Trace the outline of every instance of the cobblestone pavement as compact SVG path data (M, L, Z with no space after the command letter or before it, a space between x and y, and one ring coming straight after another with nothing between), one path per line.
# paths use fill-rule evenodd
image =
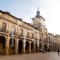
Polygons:
M39 53L27 54L16 55L4 56L0 56L0 60L60 60L60 55L57 54L57 52L52 52L48 53L48 52L46 53L42 54L44 53Z

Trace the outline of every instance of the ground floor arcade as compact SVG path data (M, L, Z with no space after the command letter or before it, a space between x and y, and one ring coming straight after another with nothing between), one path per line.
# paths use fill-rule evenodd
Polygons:
M15 36L10 37L9 35L4 34L0 34L0 55L4 55L13 54L20 54L25 53L23 54L28 53L34 53L39 52L39 47L37 41L34 41L30 39L23 38L19 38L19 39Z
M10 37L9 35L1 34L0 35L0 55L6 55L15 54L19 54L32 53L36 53L40 52L40 49L48 50L49 46L49 44L44 42L40 42L38 44L36 40L35 42L33 39L22 38L24 37L21 38L18 38L15 36Z

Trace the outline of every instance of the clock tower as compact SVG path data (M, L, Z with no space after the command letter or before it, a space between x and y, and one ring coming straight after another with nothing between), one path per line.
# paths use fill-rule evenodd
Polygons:
M45 22L44 24L45 20L40 14L40 12L41 11L37 10L36 15L33 19L32 17L33 23L34 28L35 27L41 31L45 29L46 27L45 26Z

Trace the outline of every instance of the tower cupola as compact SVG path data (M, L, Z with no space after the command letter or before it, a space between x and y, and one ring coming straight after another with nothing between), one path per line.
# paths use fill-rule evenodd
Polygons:
M39 10L36 12L38 14L35 16L39 18L40 16L40 11Z

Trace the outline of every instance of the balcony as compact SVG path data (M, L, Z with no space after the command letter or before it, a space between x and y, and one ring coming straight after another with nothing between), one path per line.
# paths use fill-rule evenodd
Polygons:
M37 37L32 37L36 40L37 40Z
M48 42L48 39L46 38L45 37L44 42Z
M13 36L17 36L17 35L16 31L13 31L11 32L10 33L11 38Z
M5 32L6 33L7 32L5 27L5 30L4 28L0 28L0 32Z
M1 28L0 29L0 34L7 35L8 31L8 30Z
M26 38L34 39L33 33L27 33Z
M23 33L19 34L17 34L18 38L23 38Z
M23 36L23 29L20 29L17 34L18 38L22 38Z
M34 36L29 37L32 39L35 39Z
M23 33L22 34L21 32L20 37L23 37Z
M0 34L7 35L8 35L9 30L8 32L8 26L6 22L0 22Z
M28 35L26 35L26 38L30 38L30 36Z
M26 38L30 38L30 36L28 35L30 35L28 31L26 34Z

